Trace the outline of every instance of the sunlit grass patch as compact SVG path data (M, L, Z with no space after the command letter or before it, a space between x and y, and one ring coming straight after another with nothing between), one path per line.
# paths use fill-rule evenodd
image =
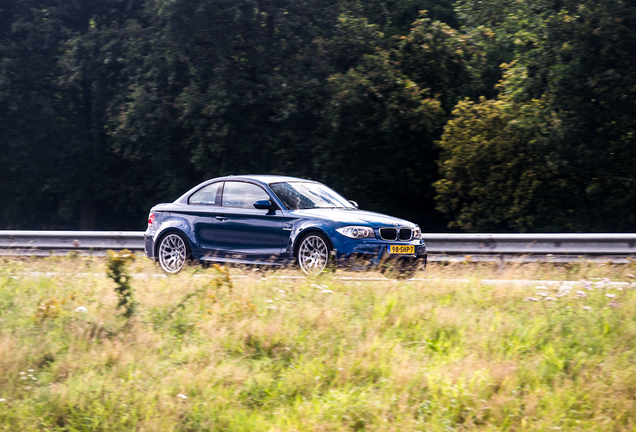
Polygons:
M173 277L160 276L156 267L142 258L128 264L136 310L126 318L103 260L79 258L5 261L0 270L0 430L82 430L90 431L137 430L175 431L338 430L632 430L636 425L636 334L634 290L599 283L572 287L551 286L541 287L483 282L495 277L500 268L433 266L416 281L279 278L231 269L226 281L226 269L193 267ZM504 275L507 279L580 275L554 270L520 268ZM45 304L54 304L60 312L37 314ZM602 278L621 279L626 271L617 276L601 267Z

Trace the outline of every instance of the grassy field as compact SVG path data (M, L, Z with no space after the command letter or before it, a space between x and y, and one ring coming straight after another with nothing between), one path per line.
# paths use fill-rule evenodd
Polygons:
M171 278L151 276L159 270L141 257L122 269L135 275L130 282L134 293L118 308L117 284L106 276L106 259L52 258L28 260L0 259L0 431L340 431L363 430L412 431L508 430L513 431L587 430L606 431L636 430L636 296L633 289L602 286L540 289L512 284L484 284L482 278L634 281L634 265L525 265L500 270L496 266L463 264L430 267L417 281L349 281L331 278L313 280L275 277L249 271L193 268Z

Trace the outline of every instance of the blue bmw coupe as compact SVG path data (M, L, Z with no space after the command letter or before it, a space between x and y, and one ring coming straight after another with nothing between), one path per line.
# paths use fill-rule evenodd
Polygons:
M355 268L378 268L386 274L407 278L426 265L426 248L418 226L408 221L377 213L360 210L354 201L349 201L330 188L318 182L292 177L260 175L217 177L199 184L172 203L158 204L151 209L145 234L145 252L147 257L158 261L164 271L171 274L179 272L189 260L262 266L279 266L296 263L306 275L316 275L333 266L349 266Z

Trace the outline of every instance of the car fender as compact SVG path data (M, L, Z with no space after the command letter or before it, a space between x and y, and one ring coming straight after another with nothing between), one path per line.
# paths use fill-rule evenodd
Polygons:
M323 234L328 240L330 244L332 251L335 250L334 247L333 241L327 230L324 229L324 227L317 225L316 222L308 221L300 221L294 225L291 235L290 235L287 252L294 256L296 252L297 241L302 238L303 238L306 233L314 231Z
M158 241L156 241L169 232L174 231L184 235L188 240L191 251L197 244L192 227L188 220L174 215L170 215L172 216L163 222L155 234L154 241L155 239L155 257L157 253Z

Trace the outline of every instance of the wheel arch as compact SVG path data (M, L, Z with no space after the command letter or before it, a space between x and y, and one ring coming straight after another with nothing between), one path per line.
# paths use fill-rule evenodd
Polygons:
M160 244L164 237L171 233L176 233L186 240L186 246L189 252L190 258L192 257L192 246L191 241L189 237L186 233L179 229L174 227L169 227L159 233L157 239L154 243L154 251L156 260L160 259L159 258L158 253Z
M334 251L335 249L333 242L330 236L323 230L317 227L310 227L305 229L295 237L293 245L293 257L297 259L298 253L298 249L300 244L306 237L312 233L317 233L321 234L326 237L329 244L331 251Z

